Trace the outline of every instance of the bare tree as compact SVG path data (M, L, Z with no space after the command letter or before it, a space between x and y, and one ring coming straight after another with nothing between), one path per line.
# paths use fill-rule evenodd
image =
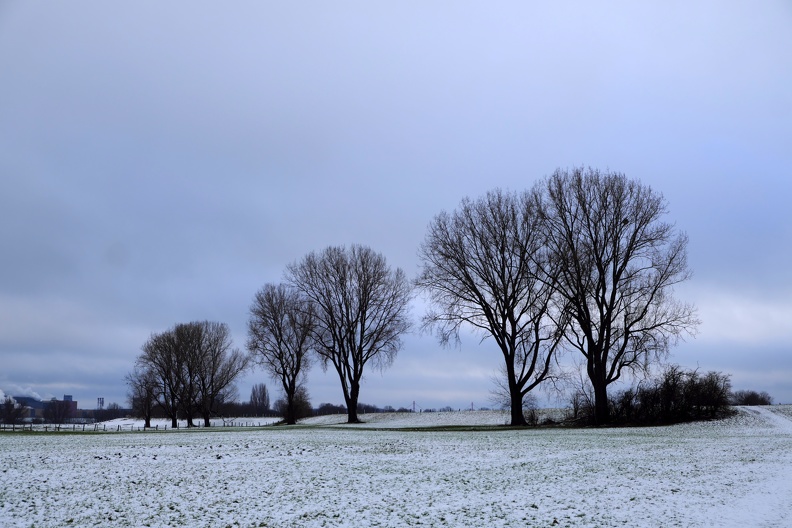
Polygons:
M58 424L62 424L72 417L72 402L60 400L54 398L46 404L44 411L44 417L49 423Z
M548 262L542 225L533 191L516 194L496 190L475 201L466 198L452 214L443 212L435 218L419 251L423 268L415 284L428 293L433 307L423 318L424 327L433 328L443 345L453 338L458 342L460 329L465 325L493 338L504 359L505 389L510 399L511 425L526 425L522 401L529 392L551 376L555 353L562 338L565 325L565 312L556 302L555 285L558 271Z
M739 390L731 394L730 400L732 405L745 406L772 405L773 398L765 391L759 392L752 390Z
M286 416L288 412L292 412L297 420L303 418L313 415L313 411L308 393L304 385L298 387L293 399L293 411L288 411L287 408L288 402L282 398L276 400L273 406L275 412L283 416Z
M408 306L411 296L410 284L401 268L392 270L382 255L364 246L354 245L348 249L344 247L329 247L320 253L311 253L298 263L290 265L287 269L287 280L314 304L316 322L313 334L314 349L319 356L325 369L331 364L339 376L347 408L349 423L358 423L357 406L361 380L366 366L370 363L374 368L383 369L391 365L401 346L401 335L409 329Z
M142 347L142 352L137 361L140 368L150 370L155 377L157 386L156 391L157 403L171 420L171 427L177 428L178 415L181 405L180 399L183 393L181 386L184 358L172 329L158 334L152 334Z
M618 173L578 168L569 171L557 170L544 184L544 197L540 202L553 264L560 265L561 273L557 290L566 302L572 322L567 338L568 345L582 353L595 396L595 421L599 424L607 423L609 418L607 387L625 373L645 371L651 362L667 355L669 349L682 335L692 333L698 323L693 306L675 301L672 296L673 287L691 277L686 258L687 236L660 219L667 213L666 200L649 187Z
M195 427L194 421L201 409L201 395L199 383L199 377L203 368L203 356L204 332L203 323L195 322L176 324L169 333L173 343L173 351L178 355L180 368L176 371L178 380L179 396L179 410L187 422L187 427Z
M189 428L194 426L194 417L201 413L205 425L209 426L209 419L220 403L229 400L229 394L235 394L233 383L248 365L248 358L237 349L233 349L228 326L222 323L203 321L175 325L173 328L159 334L153 334L143 347L143 352L138 361L139 367L151 370L157 381L157 395L159 404L170 418L174 429L180 414L187 420Z
M250 401L250 405L255 416L261 416L270 409L270 399L268 390L265 384L261 383L254 384L251 390Z
M0 422L7 424L15 424L20 423L25 415L25 408L10 396L6 396L1 404L0 411L2 414L0 417Z
M154 407L157 401L157 390L158 386L156 377L154 372L151 368L142 366L138 364L133 371L126 375L125 380L128 386L128 400L134 416L143 418L145 422L143 427L147 428L151 427L151 420Z
M304 384L305 374L311 365L310 346L315 324L314 306L295 289L283 284L278 285L266 284L256 295L250 310L247 348L274 379L279 380L284 393L286 405L284 419L287 424L295 424L297 419L295 397L300 387Z
M223 323L205 321L197 324L201 330L200 348L196 384L198 388L198 401L205 427L210 427L210 417L216 412L219 405L230 400L232 394L238 394L233 384L237 377L248 367L249 358L239 350L232 348L232 342L228 326Z

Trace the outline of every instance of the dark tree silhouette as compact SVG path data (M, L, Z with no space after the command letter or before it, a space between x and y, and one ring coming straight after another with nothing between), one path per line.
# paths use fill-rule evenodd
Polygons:
M278 285L266 284L256 295L250 309L247 348L270 375L280 382L285 398L284 420L288 424L295 424L297 419L295 396L304 382L306 372L311 364L310 346L315 324L313 305L295 289L283 284Z
M6 396L3 401L0 408L0 412L2 412L2 416L0 416L1 423L10 424L15 424L20 423L25 415L25 408L9 396Z
M222 323L204 321L176 325L171 329L159 334L153 334L143 346L143 352L138 359L139 368L152 371L157 383L157 401L171 420L172 425L175 429L180 413L187 421L189 426L194 426L193 420L197 414L203 415L205 427L210 425L210 418L221 404L230 400L229 396L235 394L234 380L247 368L248 358L237 349L233 349L228 326Z
M740 390L734 392L731 396L730 400L733 405L746 406L768 405L772 405L773 399L766 391L759 392L752 390Z
M158 385L155 373L151 368L136 365L133 371L125 376L125 380L128 386L128 400L134 416L143 418L145 422L143 427L147 428L151 427L151 420L154 408L157 401L157 391Z
M62 424L72 417L72 402L53 399L46 403L44 410L44 418L47 422L55 424Z
M370 364L375 368L383 369L391 365L401 345L400 336L409 329L408 306L411 296L410 284L401 268L392 270L382 255L364 246L354 245L348 249L344 247L329 247L320 253L311 253L300 262L290 265L287 270L287 280L311 302L314 308L316 321L312 335L313 345L325 369L330 365L336 370L340 380L350 423L359 422L357 408L361 380L366 366Z
M201 331L201 342L196 380L196 384L198 388L198 403L205 427L210 427L210 418L217 413L221 404L231 401L237 393L234 382L241 373L247 369L249 362L249 357L233 347L229 327L223 323L204 321L199 324Z
M250 401L249 401L252 411L255 416L263 416L265 412L270 411L270 399L269 392L265 384L261 383L258 383L253 385L250 396Z
M551 264L561 266L557 290L563 298L572 320L567 339L569 345L582 353L595 398L595 420L599 425L609 421L607 388L627 371L644 371L654 360L666 356L670 347L683 335L692 333L698 323L693 306L675 301L672 296L673 287L691 277L686 258L687 236L662 220L667 211L666 200L649 187L618 173L577 168L570 171L558 170L544 182L544 196L539 201L541 214L546 224Z
M529 392L551 376L554 357L566 325L566 310L554 288L558 277L558 267L548 260L544 233L534 191L517 194L496 190L477 200L464 199L457 210L450 214L443 212L433 220L419 252L423 267L415 284L428 293L433 307L423 318L424 326L433 328L444 345L454 338L458 342L460 329L464 324L493 338L503 357L505 379L503 386L510 403L511 425L526 425L522 401Z
M312 415L313 411L308 393L304 385L300 385L297 389L293 398L292 406L292 410L287 409L288 402L282 398L276 400L273 406L276 413L286 417L290 413L292 413L295 419L295 421Z

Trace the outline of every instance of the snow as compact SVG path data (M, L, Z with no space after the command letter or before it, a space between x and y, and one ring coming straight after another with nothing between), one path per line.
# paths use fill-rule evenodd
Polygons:
M312 418L295 427L224 427L171 431L58 434L0 433L0 527L96 526L160 526L217 527L423 526L500 527L553 526L587 527L636 526L767 527L792 526L792 408L791 407L742 408L729 420L667 427L582 429L553 428L521 429L467 426L504 424L504 414L476 412L364 415L365 424L345 425L341 416Z

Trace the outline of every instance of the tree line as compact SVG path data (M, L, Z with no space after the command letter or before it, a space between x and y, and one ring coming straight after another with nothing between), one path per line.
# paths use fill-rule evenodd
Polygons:
M142 353L138 356L135 368L127 377L134 411L145 419L145 426L149 427L154 407L158 406L171 420L172 427L176 428L179 415L187 420L188 426L195 426L194 420L199 416L203 418L205 427L210 425L210 419L224 401L236 399L235 379L248 367L249 357L233 347L228 325L221 323L204 321L178 324L163 332L153 334L142 347Z
M217 323L188 323L151 336L129 381L150 397L140 400L158 403L175 421L177 412L190 419L199 413L206 421L217 403L227 397L234 377L252 362L260 365L278 382L283 393L285 422L296 422L298 401L306 398L306 372L315 362L337 373L349 422L356 422L361 379L366 370L390 367L401 347L401 336L413 327L407 309L416 289L426 295L430 305L420 324L446 345L459 342L460 331L473 330L494 342L503 360L502 384L508 395L512 425L525 425L524 399L541 384L561 382L566 374L559 359L564 352L579 358L590 390L593 423L610 424L614 410L607 388L627 375L646 375L682 337L694 335L698 322L694 306L675 300L673 288L692 277L687 261L687 236L666 219L668 202L652 188L620 173L586 168L558 170L521 193L496 189L477 199L464 198L456 210L439 214L432 220L419 250L420 272L412 282L401 269L389 267L384 256L363 245L327 247L287 266L282 283L264 285L255 295L249 311L247 355L231 350L227 327Z

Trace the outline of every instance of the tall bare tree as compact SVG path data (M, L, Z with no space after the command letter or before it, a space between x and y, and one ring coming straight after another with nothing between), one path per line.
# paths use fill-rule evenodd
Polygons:
M157 393L158 383L154 372L151 368L142 366L137 364L131 373L126 375L125 380L128 386L128 399L134 415L143 418L145 422L143 427L147 428L151 427L151 420L154 408L157 401Z
M426 238L418 252L423 267L415 284L428 293L432 306L423 319L424 326L434 329L442 344L447 344L452 338L458 341L460 329L465 325L493 339L504 358L505 388L510 398L511 425L526 425L522 401L529 392L552 375L555 353L562 339L566 323L565 309L559 307L555 286L558 270L547 259L545 240L534 191L517 194L496 190L477 200L464 199L455 212L439 214L430 225Z
M238 349L232 348L232 341L228 326L224 323L205 321L198 323L201 330L200 348L196 384L198 388L198 403L205 427L210 427L210 418L217 413L218 406L229 401L232 395L238 394L233 384L239 375L246 370L249 364L249 357Z
M566 301L572 322L566 341L582 353L595 396L595 421L602 425L609 420L607 388L625 373L645 370L652 361L665 356L679 338L694 331L698 322L693 306L676 301L672 295L673 287L692 276L687 263L687 236L662 219L667 212L666 200L649 187L618 173L578 168L569 171L559 170L545 181L541 212L546 222L551 260L562 268L557 290Z
M313 333L313 345L325 369L331 364L339 376L347 409L349 423L358 423L357 407L361 380L366 366L370 364L375 368L383 369L391 365L401 346L401 335L409 329L408 306L411 296L411 286L402 269L392 270L382 255L365 246L355 245L348 249L344 247L329 247L320 253L311 253L301 261L287 267L287 280L314 304L316 322Z
M262 416L264 412L269 411L270 407L270 398L268 390L264 383L257 383L251 388L250 401L250 405L253 411L256 416Z
M180 396L182 392L180 385L183 360L172 331L170 330L165 332L152 334L142 347L142 352L137 361L137 366L142 369L151 371L156 381L156 393L157 403L171 421L171 426L176 429L180 404Z
M287 424L295 424L297 419L295 396L305 380L305 374L311 365L310 345L315 323L315 317L312 303L295 289L284 284L266 284L256 295L250 309L247 348L258 360L271 376L280 381L286 402L284 419Z
M187 422L187 427L195 427L194 421L200 411L200 388L198 380L202 368L204 335L202 323L196 322L176 324L168 334L173 343L173 349L180 359L179 363L181 368L177 372L179 392L179 405L180 411Z

